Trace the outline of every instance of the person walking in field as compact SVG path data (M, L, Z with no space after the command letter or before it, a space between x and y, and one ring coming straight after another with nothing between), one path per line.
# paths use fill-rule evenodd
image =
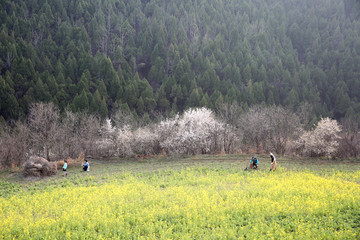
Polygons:
M270 152L271 164L270 172L271 171L275 171L277 167L276 158L273 153Z
M63 171L64 177L68 176L67 175L67 160L64 160Z

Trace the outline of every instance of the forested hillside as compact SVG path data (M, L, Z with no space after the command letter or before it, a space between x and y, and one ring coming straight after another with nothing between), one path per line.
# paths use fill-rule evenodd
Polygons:
M32 101L54 102L61 110L68 108L74 111L88 111L106 117L119 108L130 110L140 116L154 112L178 112L190 107L204 106L214 109L222 102L237 102L243 109L255 104L282 105L294 111L307 105L314 116L327 116L340 119L346 115L360 114L360 2L355 0L186 0L119 0L1 0L0 5L0 115L6 120L24 118Z

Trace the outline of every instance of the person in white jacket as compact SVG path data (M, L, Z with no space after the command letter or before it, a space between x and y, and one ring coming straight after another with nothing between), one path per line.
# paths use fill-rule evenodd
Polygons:
M271 162L271 166L270 171L275 171L277 167L276 158L273 153L270 152Z

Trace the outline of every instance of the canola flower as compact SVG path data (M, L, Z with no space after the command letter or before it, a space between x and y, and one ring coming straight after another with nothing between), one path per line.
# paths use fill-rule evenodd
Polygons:
M198 168L189 168L177 171L169 170L141 175L128 173L91 186L79 185L60 186L37 191L26 191L14 193L9 197L0 197L0 239L150 239L360 239L360 190L359 185L360 171L350 172L334 172L321 175L306 171L294 172L281 169L277 172L247 172Z

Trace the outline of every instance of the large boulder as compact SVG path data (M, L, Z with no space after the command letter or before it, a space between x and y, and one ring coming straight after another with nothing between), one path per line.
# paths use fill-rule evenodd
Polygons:
M26 163L24 168L23 175L26 177L41 177L55 175L57 172L57 168L55 163L47 161L47 160L41 157L32 156L29 159Z

